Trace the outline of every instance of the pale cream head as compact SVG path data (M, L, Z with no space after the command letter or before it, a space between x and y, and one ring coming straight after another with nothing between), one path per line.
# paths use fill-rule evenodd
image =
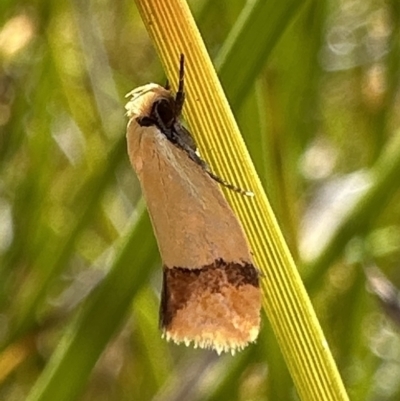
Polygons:
M172 97L171 92L163 87L157 84L153 83L149 83L149 84L141 86L133 90L126 95L126 97L131 97L125 107L127 111L127 115L130 119L149 115L154 102L161 97L170 98Z

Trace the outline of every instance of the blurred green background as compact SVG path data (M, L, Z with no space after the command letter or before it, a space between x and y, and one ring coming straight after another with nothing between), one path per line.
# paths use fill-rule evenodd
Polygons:
M266 318L258 342L234 357L170 344L161 339L158 327L158 306L161 283L160 259L136 178L128 162L125 141L124 95L135 87L150 82L165 83L165 76L133 1L44 1L2 0L0 8L0 401L109 400L297 400L296 393ZM400 400L399 284L400 208L398 186L400 174L399 118L400 6L397 0L285 1L193 1L189 3L232 106L253 159L309 293L352 400Z

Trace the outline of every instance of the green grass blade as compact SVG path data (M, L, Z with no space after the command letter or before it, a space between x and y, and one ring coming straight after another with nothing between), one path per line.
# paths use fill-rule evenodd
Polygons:
M142 212L140 218L134 226L114 262L110 272L84 307L77 320L71 324L56 350L50 361L29 395L26 401L73 401L86 382L93 367L112 336L121 325L129 310L132 300L137 292L150 275L153 256L156 252L154 239L147 213Z
M228 37L215 62L221 81L232 108L237 109L251 88L254 81L264 66L267 59L279 40L281 36L292 20L298 13L300 7L306 2L302 0L281 1L277 0L271 1L257 0L247 4Z

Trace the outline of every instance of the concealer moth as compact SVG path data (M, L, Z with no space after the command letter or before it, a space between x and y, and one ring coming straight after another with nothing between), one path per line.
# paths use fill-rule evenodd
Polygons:
M127 95L130 99L126 106L129 121L127 129L127 142L130 161L139 179L157 241L163 264L163 280L160 310L160 325L164 337L177 343L192 344L196 347L213 349L219 352L240 350L257 338L259 332L261 300L258 271L255 267L243 229L224 197L218 185L223 185L243 196L252 194L238 188L215 175L197 153L197 146L189 131L179 122L185 98L184 85L184 56L181 54L179 85L175 97L169 88L152 83L136 88Z

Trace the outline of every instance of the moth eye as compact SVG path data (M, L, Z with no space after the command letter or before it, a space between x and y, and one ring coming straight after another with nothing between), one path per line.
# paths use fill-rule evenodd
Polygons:
M153 114L155 114L156 119L160 119L165 126L168 127L172 125L175 119L175 111L173 103L168 99L164 98L156 101L153 106Z

